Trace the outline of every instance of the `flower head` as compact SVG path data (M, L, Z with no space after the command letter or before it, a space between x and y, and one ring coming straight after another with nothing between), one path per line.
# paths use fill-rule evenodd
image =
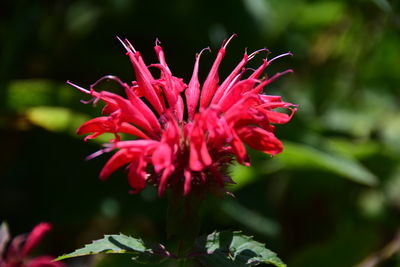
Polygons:
M83 92L92 96L95 102L101 100L106 104L103 110L103 116L92 119L85 123L77 130L77 134L88 134L84 140L95 138L104 133L112 133L116 136L105 148L95 153L91 157L114 150L118 150L105 165L100 174L100 179L105 179L116 170L126 165L128 173L128 181L134 193L140 192L148 182L156 185L161 196L168 187L181 187L186 196L191 190L210 187L223 189L225 184L233 181L225 175L226 166L235 158L240 164L249 165L249 161L244 144L268 154L275 155L283 150L282 144L274 134L275 124L283 124L289 121L296 109L296 105L282 101L281 97L263 94L263 88L282 75L292 71L288 70L270 77L262 75L267 66L276 59L289 53L278 56L270 60L264 59L261 65L249 74L245 66L260 50L249 55L245 53L242 59L229 75L220 83L218 70L230 40L225 41L220 49L208 75L204 82L200 84L198 74L200 58L205 49L196 55L193 73L189 83L185 84L182 79L175 77L168 66L162 48L157 40L154 48L158 58L159 63L147 66L141 55L128 40L121 41L133 66L136 78L131 84L125 83L115 76L106 76L98 80L111 79L120 84L125 89L125 97L106 91L97 92L94 88L97 82L91 86L89 90L68 82ZM161 76L155 78L148 68L158 68ZM121 140L120 132L136 138L131 140ZM275 111L276 108L289 109L289 114Z
M10 237L7 227L5 223L3 223L0 228L0 267L63 267L64 264L57 262L53 262L53 258L50 256L41 256L33 258L28 257L33 248L36 247L45 235L45 234L51 230L51 225L47 223L40 223L33 229L29 235L19 235L14 238L10 243L7 250L6 249L7 243Z

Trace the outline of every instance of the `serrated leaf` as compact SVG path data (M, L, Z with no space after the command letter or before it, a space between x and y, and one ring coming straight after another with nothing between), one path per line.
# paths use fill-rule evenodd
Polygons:
M250 236L243 235L240 231L229 232L228 230L223 232L215 232L207 236L201 237L196 244L197 248L200 252L199 260L210 266L217 266L221 267L226 266L232 266L236 267L257 265L261 263L265 263L274 265L278 267L284 267L287 265L281 261L277 256L277 254L266 248L264 244L256 241Z
M85 247L77 250L71 253L63 255L57 258L56 261L62 260L75 257L99 254L130 254L133 256L132 259L139 262L158 262L166 258L169 254L162 245L147 244L140 239L135 238L122 234L117 235L106 235L101 239L93 241L91 244L85 245Z

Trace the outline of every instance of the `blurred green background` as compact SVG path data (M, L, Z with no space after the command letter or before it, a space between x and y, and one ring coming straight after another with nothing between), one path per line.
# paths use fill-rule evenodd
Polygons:
M169 65L175 75L189 81L196 52L210 45L214 53L204 54L201 64L200 78L204 79L223 39L236 32L240 36L232 41L221 68L221 77L229 73L242 56L245 48L251 51L266 47L275 55L290 51L294 53L293 57L280 60L268 68L269 75L292 67L296 73L282 78L265 90L269 93L283 95L285 100L301 105L292 122L278 128L277 134L284 142L285 152L273 158L251 150L252 168L234 166L231 171L238 184L232 188L237 198L210 198L203 211L202 233L209 233L216 229L242 229L264 243L292 267L319 266L400 266L400 100L400 2L384 0L327 1L285 0L197 0L189 1L89 0L69 1L65 0L41 1L17 0L0 2L0 134L0 219L8 222L14 235L28 231L41 220L54 223L54 230L37 251L58 255L71 251L106 233L122 232L154 241L164 242L166 201L157 197L154 190L150 188L138 195L129 195L124 173L120 170L105 182L98 181L98 174L109 155L86 161L85 157L100 148L100 142L84 142L74 131L83 121L100 114L100 109L78 102L88 98L64 82L69 80L86 87L102 76L109 74L116 75L125 81L133 80L132 67L115 35L128 38L142 54L148 64L156 62L153 46L156 38L161 40ZM134 266L118 257L89 258L66 261L71 266ZM261 63L261 57L250 62L253 67Z

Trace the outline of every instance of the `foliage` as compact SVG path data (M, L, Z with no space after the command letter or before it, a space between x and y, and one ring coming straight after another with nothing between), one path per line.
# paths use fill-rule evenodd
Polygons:
M130 254L133 260L143 263L150 263L155 264L170 256L168 251L166 251L164 247L160 245L146 244L141 239L137 239L132 237L121 234L117 235L106 235L101 239L93 241L91 244L87 245L83 248L77 250L71 253L61 256L56 259L58 261L70 258L82 256L101 254L103 253L108 254Z
M201 261L205 263L208 266L244 266L248 265L252 266L262 263L272 264L278 267L285 267L286 265L278 258L276 254L265 247L264 244L254 241L252 237L243 235L241 232L227 232L215 232L200 239L197 243L197 248L201 251L207 252L199 257Z
M241 232L226 232L214 232L197 240L195 250L190 253L188 260L197 260L209 266L238 266L253 266L262 263L266 263L274 265L278 267L285 267L286 265L277 257L275 253L265 248L264 244L254 241L252 237L243 235ZM164 246L145 243L140 239L135 238L121 234L117 235L105 235L103 239L96 240L82 248L68 254L58 257L56 261L82 256L104 254L125 254L132 255L132 261L149 264L156 264L169 259L177 259L177 257L166 250Z

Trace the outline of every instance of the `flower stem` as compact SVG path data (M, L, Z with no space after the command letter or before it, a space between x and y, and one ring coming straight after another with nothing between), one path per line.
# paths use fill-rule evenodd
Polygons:
M176 190L178 191L172 191L169 196L169 203L167 215L167 237L175 241L177 245L177 255L180 259L178 262L185 261L181 264L185 264L187 255L193 247L200 230L200 219L198 213L202 199L197 194L191 194L187 196L183 196L183 192ZM182 267L186 265L178 265Z
M179 259L178 262L177 266L180 267L185 267L186 265L186 261L187 263L186 259Z

